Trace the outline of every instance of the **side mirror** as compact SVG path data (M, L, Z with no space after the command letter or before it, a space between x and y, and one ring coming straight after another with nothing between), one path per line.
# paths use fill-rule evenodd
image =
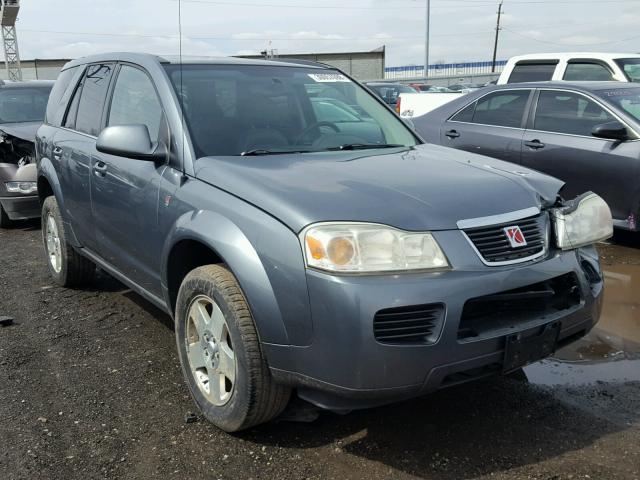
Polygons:
M96 143L96 149L100 152L116 156L140 160L154 161L166 158L166 149L160 144L156 142L152 142L150 136L147 126L140 124L124 125L106 127L100 134Z
M629 139L629 134L627 129L625 125L618 121L613 121L594 126L592 132L592 136L599 138L615 140L621 141L625 141Z

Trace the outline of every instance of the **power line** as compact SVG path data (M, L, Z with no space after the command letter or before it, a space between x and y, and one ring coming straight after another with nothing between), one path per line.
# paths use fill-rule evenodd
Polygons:
M595 46L607 45L612 44L619 43L635 39L640 37L640 35L636 35L628 37L621 39L603 42L591 43L563 43L545 40L541 39L531 36L520 33L505 27L503 27L504 30L514 35L524 38L541 43L559 46L572 47Z

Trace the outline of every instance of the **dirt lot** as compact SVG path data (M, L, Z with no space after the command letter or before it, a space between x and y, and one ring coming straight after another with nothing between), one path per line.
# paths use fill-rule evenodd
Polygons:
M529 367L522 378L499 378L448 390L407 403L340 416L324 412L314 423L275 422L238 435L226 435L202 420L186 424L184 416L194 408L181 377L170 319L110 278L102 277L86 291L56 288L50 283L43 258L38 224L23 224L9 231L0 231L0 315L15 316L15 324L0 328L0 479L86 479L103 478L256 479L277 478L396 479L411 478L444 479L496 478L501 479L640 479L640 239L632 237L602 248L608 287L603 321L588 338L558 353L555 358Z

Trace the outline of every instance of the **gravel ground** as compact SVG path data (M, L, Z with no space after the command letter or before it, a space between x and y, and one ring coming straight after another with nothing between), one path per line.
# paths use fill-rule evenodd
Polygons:
M44 264L38 224L24 224L8 231L0 231L0 314L16 317L13 325L0 328L0 479L100 479L104 478L253 479L347 478L351 479L406 478L447 479L495 478L503 479L640 479L640 383L597 383L593 385L544 387L529 383L525 378L498 378L448 390L402 404L339 416L325 412L313 423L274 422L237 435L227 435L198 417L192 424L185 420L194 407L181 377L170 319L114 280L102 276L86 290L65 290L52 285ZM615 263L616 247L607 246L606 259Z

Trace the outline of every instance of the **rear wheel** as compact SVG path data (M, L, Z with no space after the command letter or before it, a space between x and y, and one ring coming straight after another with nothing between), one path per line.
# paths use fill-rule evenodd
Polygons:
M233 274L223 266L209 265L195 269L187 275L179 291L176 312L176 340L183 372L193 398L205 417L221 429L230 432L241 430L270 420L282 412L288 403L291 389L274 383L260 347L258 336L246 301Z
M1 204L0 207L0 228L7 228L11 225L11 221L2 206Z
M51 196L44 200L42 211L42 229L44 245L50 274L58 285L65 287L73 287L85 285L91 281L95 272L95 265L77 252L67 241L66 230L60 214L58 205L55 197Z

